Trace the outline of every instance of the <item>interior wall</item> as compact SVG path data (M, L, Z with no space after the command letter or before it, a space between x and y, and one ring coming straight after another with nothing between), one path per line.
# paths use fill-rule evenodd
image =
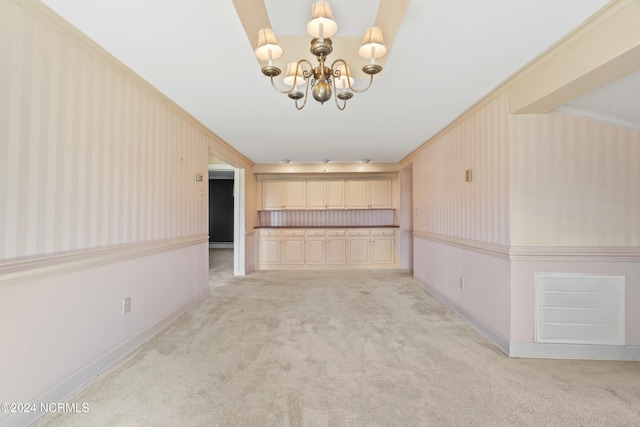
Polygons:
M514 115L512 132L513 148L512 244L516 246L533 246L640 247L640 145L640 131L620 127L559 112L539 115Z
M508 260L447 243L417 236L414 240L414 280L424 289L435 296L477 326L506 352L511 330L511 283L510 264Z
M613 358L637 358L640 333L638 325L640 290L638 279L640 225L640 132L557 112L537 115L510 115L505 95L496 94L473 109L440 135L427 143L405 161L414 163L414 277L418 283L479 326L505 351L525 355L564 357L596 357L601 353ZM626 347L617 349L574 348L535 344L535 276L538 272L624 274L626 278ZM473 170L473 182L463 181L466 168Z
M414 165L414 201L414 230L424 234L447 236L462 239L506 245L510 244L510 160L508 103L505 95L493 100L469 115L457 125L430 141L411 157ZM467 183L465 174L468 169L472 171L472 181Z
M13 285L0 287L0 327L3 342L0 351L0 376L2 383L0 398L2 402L32 402L39 408L41 402L62 402L69 395L159 331L171 321L209 295L207 243L182 248L63 274L51 275ZM42 415L39 411L22 414L0 413L0 426L26 425L35 417ZM123 315L123 300L126 296L131 298L131 312Z
M0 402L28 402L43 398L58 402L140 344L168 322L208 295L207 206L206 178L198 182L196 174L206 177L208 149L212 147L249 168L252 164L163 95L39 2L32 0L0 0L0 143L0 328L4 340L0 350ZM0 425L27 424L25 420L0 414ZM123 315L123 299L131 296L131 312ZM256 186L249 181L249 191Z
M195 173L207 175L207 135L197 129L166 99L128 72L101 57L87 46L80 46L72 39L13 1L4 1L2 19L3 40L10 40L2 50L3 85L7 90L1 101L7 114L2 114L1 136L6 155L0 156L0 192L5 220L0 224L3 243L0 247L0 259L7 260L206 233L206 202L198 197L200 192L206 193L206 181L196 182Z
M558 112L539 115L515 115L512 119L513 158L514 162L512 206L513 252L520 255L512 264L512 340L516 342L532 342L534 338L536 272L624 274L626 287L626 346L640 345L640 288L638 255L640 251L640 131L638 131Z
M506 96L498 96L472 112L454 126L432 140L414 153L409 160L413 163L413 183L414 277L419 284L473 318L501 339L508 340L510 329L510 289L509 264L506 260L510 238L510 160L508 103ZM471 170L472 182L466 181L466 170Z

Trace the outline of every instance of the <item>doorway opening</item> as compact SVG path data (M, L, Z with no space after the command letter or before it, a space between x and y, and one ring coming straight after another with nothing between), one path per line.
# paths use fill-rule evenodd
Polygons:
M209 248L228 249L233 249L234 245L234 171L230 170L209 170Z
M210 154L208 167L209 181L209 248L233 248L233 276L245 276L245 178L244 169L237 168L225 162ZM225 206L212 206L212 203L221 203Z

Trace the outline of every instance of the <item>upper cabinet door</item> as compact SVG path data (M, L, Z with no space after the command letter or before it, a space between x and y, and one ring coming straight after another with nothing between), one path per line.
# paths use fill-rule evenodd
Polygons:
M286 179L285 182L285 203L284 205L285 209L305 210L305 191L306 181L303 179Z
M369 178L347 178L347 209L364 209L369 208Z
M326 209L345 209L345 180L341 178L326 179Z
M263 179L263 210L280 210L285 208L285 194L284 181L280 179Z
M266 178L262 180L262 210L287 210L360 209L392 209L392 177L351 177L339 178L334 178Z
M370 202L369 207L375 209L388 209L392 207L392 193L391 189L392 187L391 178L370 178Z
M326 179L308 179L306 182L306 205L307 209L327 209L326 191Z

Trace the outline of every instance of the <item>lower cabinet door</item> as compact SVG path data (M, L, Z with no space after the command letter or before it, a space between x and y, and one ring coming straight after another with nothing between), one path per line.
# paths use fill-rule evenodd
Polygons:
M390 236L372 236L372 264L393 264L395 260L394 259L394 237Z
M323 235L322 237L312 238L307 238L307 251L306 264L325 264L325 239Z
M348 263L353 265L362 264L370 264L369 237L368 236L364 237L348 237Z
M338 265L342 265L346 264L346 241L345 237L327 237L327 264Z
M282 265L300 265L305 263L304 252L304 238L284 238L282 244Z
M280 238L267 238L261 237L259 243L259 263L266 265L280 265Z

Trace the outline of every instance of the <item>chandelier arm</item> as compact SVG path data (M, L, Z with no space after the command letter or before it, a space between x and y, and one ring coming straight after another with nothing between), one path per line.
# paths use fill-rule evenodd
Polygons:
M342 100L343 102L341 107L338 101L337 93L336 92L338 91L334 91L334 98L336 105L337 108L342 111L343 110L346 108L347 99Z
M270 77L271 82L272 86L278 93L285 94L291 93L295 88L295 84L290 88L288 90L284 90L277 87L274 81L274 77Z
M296 64L296 70L293 83L294 87L296 86L296 82L298 78L298 71L301 70L303 75L304 80L306 80L307 84L307 88L308 86L310 76L311 77L313 70L313 66L310 61L309 61L305 59L300 59ZM305 64L309 66L309 70L302 69L301 64ZM306 99L306 95L305 93L305 97Z
M351 85L350 78L351 78L347 64L345 60L341 59L336 59L332 64L331 69L334 77L338 78L342 73L334 67L338 63L342 63L345 69L345 73L347 77L346 81L348 85L349 89L355 93L363 93L371 87L373 80L373 74L370 74L370 79L369 83L366 88L360 90L356 89Z
M309 78L306 78L305 94L303 98L304 98L303 104L300 107L298 104L299 99L296 99L295 101L295 105L297 109L298 110L302 110L306 105L308 97L308 91L310 80ZM306 71L307 70L303 71L306 72Z
M296 70L294 76L294 80L291 88L286 89L282 89L278 88L274 81L274 76L270 77L271 83L273 88L279 93L284 94L288 94L295 90L296 86L297 79L299 79L298 72L301 68L301 64L306 64L313 70L312 64L307 59L302 59L297 62L296 66ZM308 77L312 76L312 71L302 69L303 79L308 81Z

